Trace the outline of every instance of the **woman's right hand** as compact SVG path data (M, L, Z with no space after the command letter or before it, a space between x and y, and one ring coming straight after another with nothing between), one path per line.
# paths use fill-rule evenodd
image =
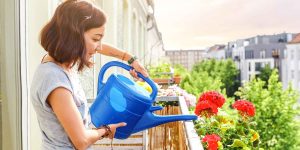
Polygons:
M117 128L122 127L128 125L124 122L119 123L107 125L110 127L111 132L112 133L108 135L109 140L110 139L113 139Z

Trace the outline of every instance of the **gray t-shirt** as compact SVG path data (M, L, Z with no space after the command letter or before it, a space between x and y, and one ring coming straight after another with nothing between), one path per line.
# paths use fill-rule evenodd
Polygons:
M41 130L42 136L42 149L47 150L65 150L74 149L74 148L62 126L54 113L52 109L46 101L50 93L55 89L59 87L64 87L72 93L74 101L77 106L83 120L84 125L88 128L88 124L90 121L88 111L87 101L84 93L81 87L76 73L68 73L64 71L61 67L52 62L48 62L39 65L34 75L33 80L31 87L31 100L37 115L37 119ZM63 96L61 99L63 100Z

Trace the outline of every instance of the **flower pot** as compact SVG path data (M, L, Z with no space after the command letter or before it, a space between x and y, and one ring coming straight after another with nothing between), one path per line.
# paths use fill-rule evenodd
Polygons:
M167 84L171 81L169 79L165 78L154 78L152 79L155 83L160 84Z
M173 79L175 84L180 84L181 80L181 77L179 76L175 76Z

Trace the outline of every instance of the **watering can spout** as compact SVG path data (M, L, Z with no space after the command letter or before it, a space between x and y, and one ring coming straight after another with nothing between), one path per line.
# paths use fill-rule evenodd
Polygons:
M139 121L134 128L132 133L134 133L150 128L166 123L171 122L178 121L195 120L197 119L197 116L193 115L176 115L162 116L154 114L150 111L146 111L142 118Z

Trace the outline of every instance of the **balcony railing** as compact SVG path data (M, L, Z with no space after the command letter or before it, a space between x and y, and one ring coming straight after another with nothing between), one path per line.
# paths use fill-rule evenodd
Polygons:
M279 54L279 50L273 50L272 53L272 57L275 58L279 58L280 52Z
M169 149L192 150L203 150L203 147L200 141L200 139L195 130L194 125L192 121L176 121L178 122L173 122L165 124L131 135L128 139L122 140L114 139L113 143L112 145L114 149L127 149L142 150ZM188 108L184 99L184 97L180 96L163 96L161 97L157 97L156 102L178 102L178 106L167 106L162 110L154 112L160 115L170 115L185 114L189 114ZM103 139L94 144L93 147L95 150L99 149L110 149L110 139ZM93 102L89 99L89 103Z

